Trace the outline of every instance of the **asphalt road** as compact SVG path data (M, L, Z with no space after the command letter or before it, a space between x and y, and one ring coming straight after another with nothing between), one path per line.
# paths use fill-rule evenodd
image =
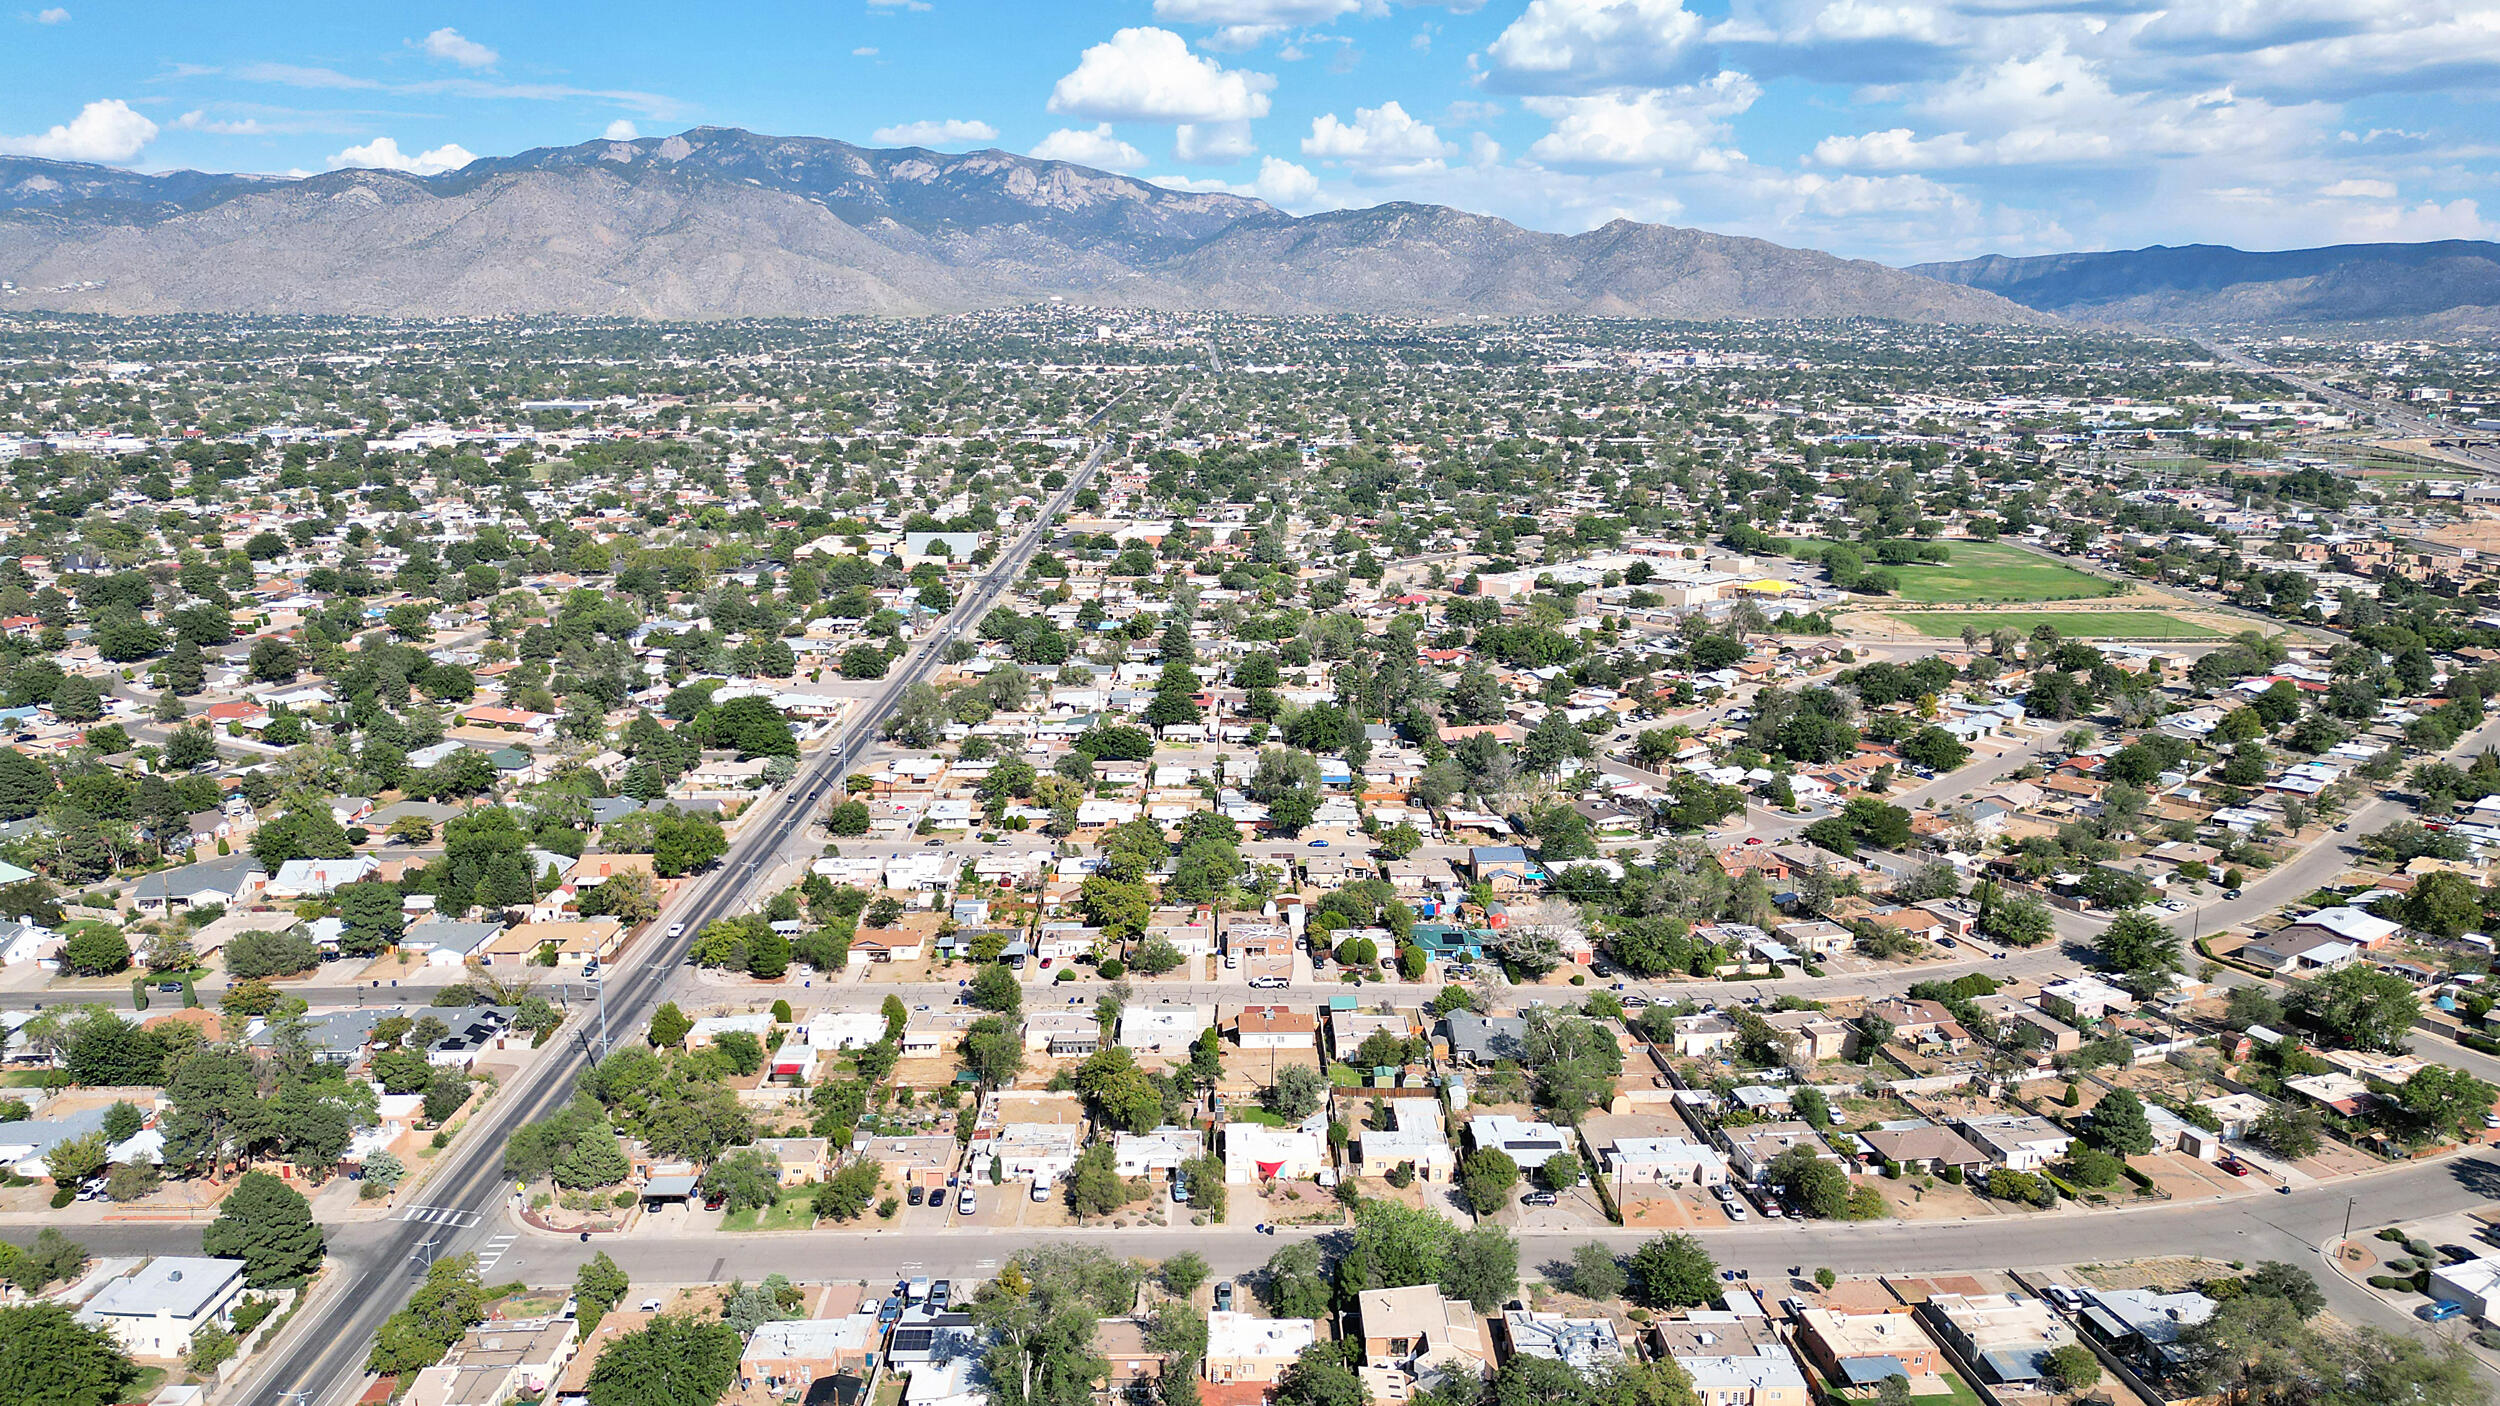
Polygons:
M249 1386L235 1399L272 1406L335 1406L361 1382L368 1342L435 1257L463 1252L500 1228L507 1187L500 1165L502 1150L514 1128L548 1114L572 1098L579 1072L595 1057L596 1016L565 1027L561 1040L498 1095L448 1151L411 1203L458 1212L465 1228L405 1219L341 1230L335 1238L332 1269L337 1281L276 1349L262 1356ZM850 759L874 744L877 729L908 686L925 678L949 642L977 621L1013 582L1053 529L1058 515L1093 476L1109 444L1105 438L1039 516L1034 526L903 660L842 736L793 779L777 813L766 812L737 839L719 866L680 894L625 957L611 966L605 984L612 1029L631 1030L654 1003L697 932L708 922L746 909L753 884L807 830L822 797L839 785ZM157 1249L196 1243L197 1229L147 1231L136 1239ZM685 931L673 940L656 935L679 923Z

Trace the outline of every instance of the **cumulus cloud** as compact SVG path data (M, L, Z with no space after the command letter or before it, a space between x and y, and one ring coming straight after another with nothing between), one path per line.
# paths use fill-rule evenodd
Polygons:
M964 119L921 120L877 129L870 135L873 141L885 146L939 146L994 141L999 136L997 129L984 121Z
M1175 129L1175 156L1182 161L1207 164L1228 164L1256 154L1256 145L1247 121L1179 124Z
M491 68L499 61L499 54L495 49L461 35L456 29L447 26L428 33L418 46L430 57L470 69Z
M1046 105L1049 111L1101 120L1188 123L1232 123L1266 116L1270 109L1269 95L1277 80L1270 74L1230 69L1193 53L1179 34L1152 26L1120 29L1110 40L1087 48L1075 69L1057 81Z
M611 122L605 129L603 135L608 141L633 141L639 136L637 125L630 120L621 118Z
M351 146L328 157L327 164L331 169L352 168L370 168L427 176L459 169L477 158L463 147L449 143L414 155L403 153L393 137L381 136L361 145Z
M1270 155L1262 158L1258 175L1248 183L1172 175L1149 177L1151 183L1168 188L1197 192L1217 192L1255 197L1299 213L1326 206L1315 174L1296 163Z
M1531 0L1522 14L1500 33L1485 52L1491 64L1489 81L1495 86L1521 92L1584 93L1615 86L1661 82L1691 71L1706 27L1701 17L1685 9L1681 0Z
M1415 120L1394 99L1377 108L1357 108L1354 122L1343 122L1333 111L1313 120L1311 134L1300 143L1303 154L1382 174L1406 174L1438 169L1449 147L1430 124Z
M1566 98L1540 97L1527 100L1529 109L1554 121L1551 130L1528 149L1531 156L1544 164L1567 169L1654 168L1706 172L1729 171L1746 160L1730 143L1725 119L1747 110L1761 92L1748 76L1724 71L1705 83L1678 88Z
M158 133L158 125L118 98L88 102L74 118L37 135L0 136L0 153L78 162L117 163L131 161Z
M1102 169L1132 171L1144 167L1150 159L1140 149L1116 136L1107 121L1089 129L1061 128L1050 133L1032 148L1029 154L1037 159L1061 161Z
M2353 178L2338 181L2322 187L2318 192L2320 196L2332 199L2362 199L2388 201L2396 199L2399 193L2395 182L2378 179Z
M34 23L45 25L56 25L70 22L71 12L63 7L51 7L36 12L31 18Z

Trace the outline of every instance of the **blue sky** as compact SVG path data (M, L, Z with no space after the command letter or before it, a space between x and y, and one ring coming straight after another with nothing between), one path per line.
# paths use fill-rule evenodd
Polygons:
M2491 183L2500 164L2500 0L1367 0L825 0L825 4L217 5L67 0L5 12L0 34L0 150L148 169L311 171L358 164L433 172L479 156L706 124L952 149L992 146L1106 166L1170 184L1254 193L1297 212L1407 198L1445 203L1546 229L1578 232L1619 217L1684 224L1888 261L2205 241L2273 249L2347 240L2495 237Z

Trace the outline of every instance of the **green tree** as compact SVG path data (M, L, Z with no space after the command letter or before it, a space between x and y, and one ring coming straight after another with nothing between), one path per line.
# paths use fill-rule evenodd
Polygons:
M2061 1393L2076 1393L2096 1385L2102 1377L2102 1368L2098 1359L2089 1349L2078 1344L2069 1343L2053 1349L2042 1362L2044 1380Z
M691 1019L686 1017L674 1001L667 1001L655 1010L647 1029L647 1040L654 1048L681 1048L692 1027Z
M82 927L68 938L62 947L62 960L76 975L87 976L108 975L128 970L132 963L132 951L125 937L116 929L98 924Z
M2120 914L2095 940L2096 951L2108 966L2127 977L2140 991L2156 991L2166 976L2183 968L2180 941L2176 933L2146 913L2131 911Z
M464 1254L441 1259L429 1266L425 1278L401 1309L393 1313L378 1332L367 1362L367 1371L405 1376L437 1363L468 1328L484 1321L489 1298L477 1275L474 1255Z
M1272 1399L1279 1406L1367 1406L1368 1392L1333 1344L1315 1342L1279 1375Z
M354 956L375 956L387 950L399 942L405 923L402 895L395 885L377 880L364 880L341 886L334 894L345 930L341 940L341 949Z
M1656 1310L1709 1305L1717 1296L1717 1265L1699 1240L1686 1232L1655 1236L1634 1253L1629 1266L1632 1297L1639 1304Z
M587 1380L586 1395L592 1406L713 1406L735 1380L742 1347L737 1331L725 1322L663 1314L638 1331L616 1338L602 1351Z
M2394 973L2356 964L2324 975L2292 992L2289 1005L2300 1018L2331 1040L2360 1049L2395 1052L2404 1049L2405 1038L2420 1013L2418 997L2408 982Z
M125 1392L136 1383L141 1373L106 1327L79 1323L68 1306L48 1301L0 1308L0 1399L16 1406L111 1406L126 1399Z
M1113 1150L1109 1142L1097 1141L1080 1152L1070 1173L1068 1193L1071 1207L1080 1218L1091 1218L1109 1214L1125 1205L1128 1199L1128 1189L1115 1170Z
M1571 1260L1570 1283L1573 1292L1583 1297L1602 1302L1620 1297L1628 1286L1629 1278L1620 1259L1612 1247L1596 1240L1581 1244L1574 1252Z
M1297 1123L1310 1116L1319 1109L1328 1092L1327 1082L1314 1067L1298 1063L1283 1066L1277 1071L1274 1082L1261 1091L1261 1100L1268 1110L1289 1122Z
M1484 1147L1471 1152L1459 1169L1459 1182L1471 1208L1478 1216L1487 1216L1507 1204L1510 1192L1519 1183L1520 1173L1516 1161L1500 1148Z
M2140 1097L2128 1090L2112 1090L2096 1104L2092 1112L2090 1129L2092 1138L2097 1145L2118 1156L2145 1155L2154 1149L2155 1139L2148 1113Z
M1451 1297L1465 1299L1480 1313L1487 1313L1517 1292L1519 1259L1518 1244L1502 1226L1488 1222L1482 1222L1452 1237L1440 1282L1443 1292Z
M203 1233L203 1253L245 1261L245 1283L257 1288L298 1284L318 1268L324 1255L324 1236L304 1196L281 1179L261 1171L246 1172L220 1204L219 1215Z
M1330 1311L1330 1286L1323 1269L1320 1248L1314 1241L1298 1240L1278 1248L1259 1275L1257 1288L1271 1315L1282 1318L1322 1318Z
M595 1329L600 1318L620 1304L630 1288L630 1277L602 1250L578 1269L574 1289L579 1332L585 1336Z

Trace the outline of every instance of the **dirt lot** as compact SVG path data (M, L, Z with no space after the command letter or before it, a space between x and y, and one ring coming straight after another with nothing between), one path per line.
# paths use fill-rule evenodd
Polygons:
M1624 1204L1625 1224L1630 1227L1664 1229L1719 1229L1733 1224L1719 1201L1707 1191L1687 1189L1650 1195Z
M2233 1273L2227 1263L2200 1257L2181 1256L2147 1259L2114 1264L2087 1264L2076 1267L2076 1276L2096 1287L2106 1289L2153 1289L2163 1292L2174 1292L2191 1288L2204 1280Z
M2128 1158L2128 1164L2152 1177L2156 1188L2180 1199L2192 1199L2262 1190L2265 1185L2254 1173L2246 1177L2234 1177L2217 1165L2174 1151ZM2127 1188L2122 1185L2112 1196L2115 1201Z
M1876 1175L1860 1179L1860 1184L1876 1187L1898 1219L1917 1221L1939 1221L2024 1214L2007 1204L1988 1199L1965 1186L1954 1186L1938 1178L1906 1176L1897 1182Z

